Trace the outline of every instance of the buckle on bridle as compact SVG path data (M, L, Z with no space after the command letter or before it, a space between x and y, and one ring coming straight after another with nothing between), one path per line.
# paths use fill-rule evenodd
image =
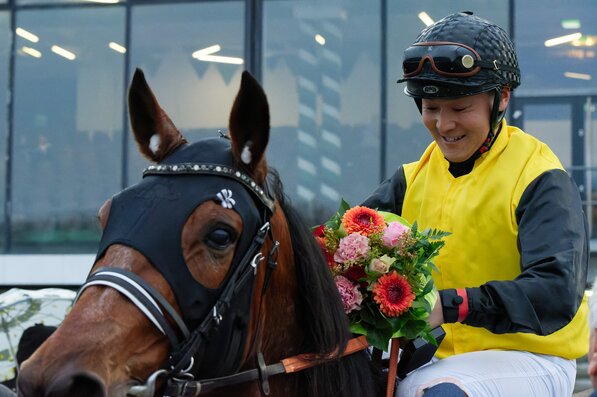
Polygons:
M165 369L160 369L155 372L149 376L145 385L139 385L131 386L128 391L126 395L128 397L154 397L156 389L155 386L156 382L159 377L168 373Z
M256 269L258 264L263 260L264 256L261 252L258 252L253 258L250 265L254 268Z
M219 325L223 318L223 316L217 312L216 306L213 307L213 312L212 316L217 325Z

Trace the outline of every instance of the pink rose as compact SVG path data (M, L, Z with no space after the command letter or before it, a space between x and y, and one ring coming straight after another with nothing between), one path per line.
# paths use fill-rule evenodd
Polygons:
M334 261L341 263L345 263L354 262L365 257L369 251L369 239L366 237L358 233L353 233L339 240L339 246L334 255Z
M354 310L359 310L361 309L360 305L363 299L362 295L358 289L358 286L352 283L350 280L343 276L336 276L334 279L343 304L344 311L347 314Z
M392 248L397 246L400 236L409 231L410 229L406 226L399 222L390 222L386 228L383 233L382 240L385 246L389 248Z

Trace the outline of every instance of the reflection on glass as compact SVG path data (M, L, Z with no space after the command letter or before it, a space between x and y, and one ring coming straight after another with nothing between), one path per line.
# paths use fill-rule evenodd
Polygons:
M10 17L8 12L0 12L0 92L8 92L9 67L10 41ZM5 201L6 177L6 165L5 161L0 161L0 249L4 249L4 242L6 229L4 220L5 214L5 209L4 205ZM7 121L7 95L2 95L0 102L0 155L3 159L7 149L6 147L8 126Z
M597 95L597 33L594 28L597 24L597 2L590 0L575 0L571 1L551 0L514 1L516 14L515 23L516 41L523 82L517 95ZM541 23L529 23L530 19Z
M508 31L508 1L504 0L497 1L483 0L460 0L448 2L439 2L431 0L413 2L388 2L388 10L387 23L388 28L387 47L387 77L386 86L388 98L387 103L387 124L386 177L390 177L400 165L418 160L432 139L422 123L419 112L412 98L407 97L403 92L405 84L395 84L402 76L402 62L403 52L416 38L420 32L430 21L437 21L450 14L464 10L473 10L475 15L490 20ZM425 17L418 16L425 11Z
M218 130L227 128L228 115L240 83L240 76L244 68L244 3L240 1L206 2L190 4L143 6L134 7L132 11L131 54L131 74L136 67L142 69L158 100L178 128L190 142L206 137L218 136ZM136 145L131 138L129 146L129 185L140 181L142 171L148 164L137 151Z
M124 57L107 46L110 41L124 42L124 10L121 6L104 8L24 10L17 13L17 25L40 38L37 44L16 35L15 89L13 166L12 235L14 252L66 252L94 250L99 237L96 214L103 201L118 191L121 183L121 164Z
M355 205L364 199L379 182L380 122L380 32L379 27L380 11L379 2L359 2L335 0L326 2L316 1L286 2L266 1L264 5L264 81L269 100L272 126L269 161L280 172L288 193L301 208L311 224L323 221L337 210L341 197Z
M570 104L543 104L539 105L528 105L524 107L524 124L522 130L536 137L549 146L558 157L565 168L570 170L573 164L572 159L572 126L571 122L572 114L572 110Z

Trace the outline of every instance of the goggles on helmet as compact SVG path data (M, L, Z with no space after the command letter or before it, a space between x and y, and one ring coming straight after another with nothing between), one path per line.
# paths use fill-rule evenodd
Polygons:
M422 42L414 44L404 52L403 71L405 79L419 75L423 69L425 62L429 62L433 71L439 75L447 77L468 77L477 74L481 69L502 70L514 72L519 70L506 65L502 65L495 61L488 61L482 60L479 54L472 48L464 44L451 42Z
M414 44L406 50L404 54L403 69L404 77L412 77L417 75L421 72L426 61L429 61L430 65L434 72L440 75L448 77L468 77L477 73L482 69L478 62L482 59L475 50L463 44L450 42L423 42Z

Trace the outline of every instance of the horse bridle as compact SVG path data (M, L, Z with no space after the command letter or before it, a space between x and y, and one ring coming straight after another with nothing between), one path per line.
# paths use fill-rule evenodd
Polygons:
M175 310L161 294L141 278L133 273L119 268L103 267L90 275L80 289L76 297L75 302L87 287L97 285L113 288L130 300L170 342L171 347L168 369L159 369L148 377L146 384L132 386L126 396L137 397L154 397L157 379L164 377L167 381L165 396L174 397L186 397L195 396L222 387L250 381L259 380L262 394L269 395L268 377L277 374L294 372L338 358L338 354L325 355L305 354L289 358L275 364L266 365L262 353L257 351L257 368L218 378L195 380L189 372L194 365L193 358L207 337L216 331L230 306L231 301L237 293L254 279L259 265L266 257L261 253L265 240L269 237L273 244L267 256L267 265L262 298L265 293L272 271L276 268L278 243L272 236L269 220L274 210L275 202L254 180L245 174L229 166L214 164L192 163L180 163L178 164L152 165L144 171L143 175L215 175L233 179L241 183L264 208L263 223L254 236L249 247L238 264L234 264L219 296L209 313L194 330L190 331L185 323ZM365 339L361 336L350 341L343 355L364 349L368 346ZM173 329L167 317L171 318L177 329ZM181 341L177 335L177 330L183 336Z

